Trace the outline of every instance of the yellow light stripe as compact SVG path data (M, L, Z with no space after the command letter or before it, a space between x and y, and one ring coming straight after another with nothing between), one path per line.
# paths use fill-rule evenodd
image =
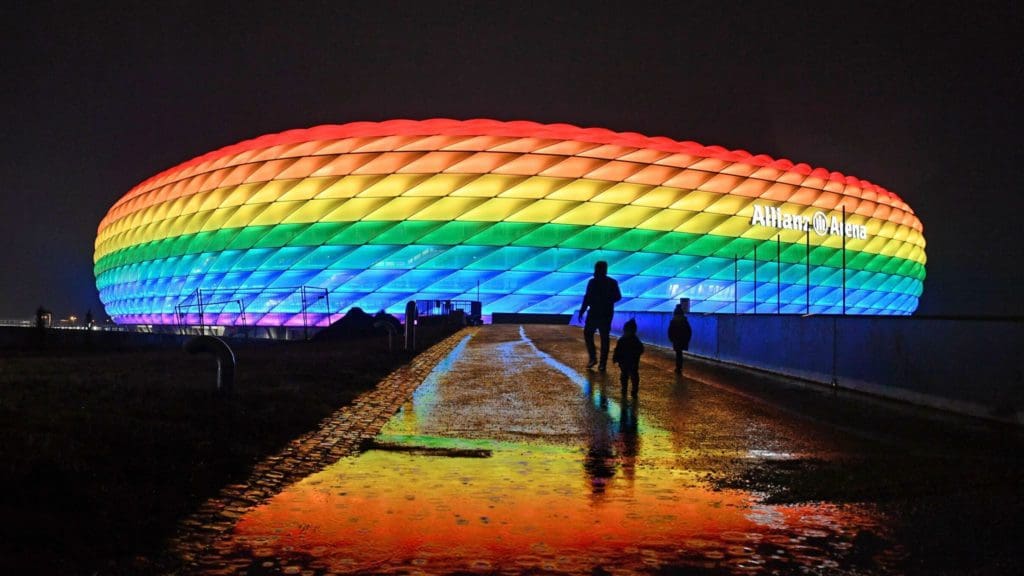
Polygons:
M467 175L416 175L408 174L389 177L352 175L341 178L325 177L296 181L292 180L262 185L258 183L244 184L232 189L216 188L216 197L226 196L221 205L226 206L291 198L292 191L298 189L295 199L307 198L313 190L320 189L315 197L349 197L365 193L384 179L394 183L397 189L381 190L384 195L401 193L397 188L426 176L424 183L433 186L426 195L439 195L445 193L443 186L447 183L451 184L448 194L490 195L506 194L510 197L542 197L539 190L550 190L546 196L580 201L590 199L614 202L625 202L628 196L615 193L624 186L632 187L623 190L645 190L646 188L632 184L609 184L605 181L576 180L545 177L534 177L524 181L520 178L493 175L477 178ZM631 201L640 204L661 205L675 197L670 206L681 209L702 210L722 202L741 204L740 196L722 195L702 190L689 191L678 189L658 187ZM205 196L201 205L195 205L193 200L184 205L179 199L158 204L131 214L128 221L122 217L101 230L115 233L124 229L118 226L138 226L142 221L134 218L141 214L144 219L160 219L207 208L211 196ZM891 207L864 200L856 200L855 211L881 218L891 215L899 223L908 215ZM825 209L838 203L841 196L830 194L824 199L818 198L813 205ZM814 191L791 186L780 199L787 197L806 197ZM477 180L481 182L477 185L466 185ZM770 199L776 195L766 194Z
M308 222L357 220L366 218L377 219L369 214L383 203L373 203L370 209L358 202L348 205L342 200L334 199L298 207L290 202L268 210L269 206L245 205L240 210L230 207L217 210L202 222L201 230L212 230L222 227L240 227L246 225ZM484 211L462 216L461 220L500 221L501 214L512 211L506 219L510 221L572 223L585 225L598 216L585 216L588 212L565 216L568 211L577 207L577 203L543 200L524 204L514 204L501 209L491 207ZM633 226L626 226L627 218L617 217L612 208L603 207L586 209L598 211L600 218L592 223L627 228L662 230L675 230L694 233L708 233L703 218L679 229L690 213L670 210L641 221ZM98 258L136 242L147 242L166 237L173 237L192 229L194 225L180 222L173 226L148 227L128 236L114 229L97 237ZM915 229L889 222L883 223L858 215L851 215L847 220L850 224L866 225L872 240L893 239L920 247L924 244L923 236ZM445 220L466 211L466 204L461 202L446 202L429 211L418 214L416 220ZM739 212L737 222L743 223L749 230L739 233L741 237L766 239L778 232L771 228L748 228L753 206L749 205ZM401 219L411 217L419 204L400 204L381 214L380 219ZM784 212L800 214L799 209L804 208L803 215L811 216L817 209L776 203ZM877 242L868 242L863 250L870 253L878 253ZM157 223L173 221L173 217L166 217ZM122 240L108 243L115 236ZM787 237L792 236L794 231L786 231ZM916 253L923 258L923 249ZM611 218L606 224L599 220Z

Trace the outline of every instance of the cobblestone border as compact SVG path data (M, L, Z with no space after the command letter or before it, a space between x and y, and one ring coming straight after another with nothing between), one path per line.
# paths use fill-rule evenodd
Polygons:
M468 334L475 333L475 328L461 330L414 357L409 363L398 368L383 379L371 390L366 392L322 421L317 429L294 440L278 454L268 457L255 466L246 483L227 485L217 496L203 503L197 511L180 523L175 535L169 542L169 551L179 560L182 573L213 573L225 568L217 546L218 540L230 534L238 519L254 508L268 501L289 485L323 469L341 458L357 452L361 443L375 437L439 362Z

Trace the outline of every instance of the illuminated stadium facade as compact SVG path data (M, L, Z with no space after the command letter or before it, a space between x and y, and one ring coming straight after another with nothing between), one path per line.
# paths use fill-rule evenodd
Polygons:
M596 260L605 260L623 290L619 311L667 311L686 296L694 312L747 313L828 313L906 315L916 310L925 275L925 244L920 221L898 196L874 184L820 168L689 142L559 124L440 119L323 126L264 136L202 155L142 182L117 201L99 225L95 254L96 283L108 313L119 323L170 324L178 322L235 325L323 325L352 307L401 313L408 300L482 300L485 312L567 313L577 309Z

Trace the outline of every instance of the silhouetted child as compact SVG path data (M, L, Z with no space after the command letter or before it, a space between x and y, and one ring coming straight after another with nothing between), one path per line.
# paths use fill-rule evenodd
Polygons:
M692 336L692 329L681 306L677 305L668 328L668 338L672 343L676 359L676 373L681 373L683 368L683 351L687 350Z
M640 357L644 350L644 346L637 336L637 325L634 319L630 319L624 324L622 337L618 340L613 355L613 362L619 365L621 372L620 380L623 396L626 392L629 380L633 381L632 395L637 397L639 386L639 371Z

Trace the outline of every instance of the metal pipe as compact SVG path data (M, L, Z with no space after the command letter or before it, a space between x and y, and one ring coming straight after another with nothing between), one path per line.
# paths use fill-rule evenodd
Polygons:
M417 302L412 300L407 303L405 311L405 348L409 351L415 350L416 344L416 319L418 315L417 310Z
M204 313L202 297L202 290L197 287L197 298L199 313L199 317L200 335L205 334L204 319Z
M240 318L242 322L243 333L247 339L249 336L246 321L244 306L243 300L239 299L237 300L240 310Z
M734 254L734 315L738 315L738 300L739 296L738 273L738 254Z
M388 349L389 353L393 353L393 343L394 337L397 333L397 329L391 322L379 320L374 322L373 327L377 329L383 328L387 332L388 342Z
M301 312L303 324L303 328L304 340L309 340L307 317L306 290L305 286L300 286L301 308Z
M325 288L325 299L327 314L327 325L330 326L333 322L333 318L331 310L330 302L329 297L329 293Z
M233 352L226 342L216 336L201 335L190 339L183 346L184 350L190 354L203 353L213 355L217 361L217 391L223 394L228 394L233 391L236 367L236 360Z
M754 283L753 292L753 313L757 315L757 291L758 287L757 274L757 265L758 261L757 254L757 246L755 245L753 253L754 253L753 270L753 279Z

